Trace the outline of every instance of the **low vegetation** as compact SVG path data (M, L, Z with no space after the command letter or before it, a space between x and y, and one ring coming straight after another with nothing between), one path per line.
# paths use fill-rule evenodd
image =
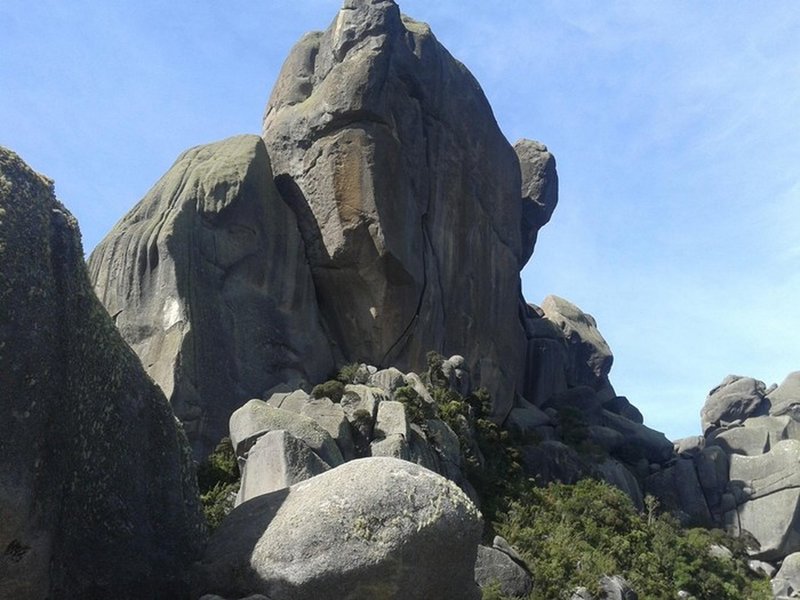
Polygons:
M202 507L208 525L211 530L216 529L227 514L233 509L240 482L240 475L235 454L230 438L224 437L207 459L198 465L197 471L198 485Z
M656 501L648 496L646 512L639 513L625 494L606 483L585 479L574 485L552 484L546 487L527 486L510 504L509 510L500 515L495 525L496 530L520 552L530 567L536 587L530 598L536 600L552 600L565 597L565 592L581 585L593 591L602 575L619 574L624 576L643 599L675 599L678 591L683 590L698 600L762 600L770 597L768 581L754 578L746 568L746 550L741 543L716 530L695 529L683 530L672 516L658 513ZM717 544L734 552L729 559L709 551Z

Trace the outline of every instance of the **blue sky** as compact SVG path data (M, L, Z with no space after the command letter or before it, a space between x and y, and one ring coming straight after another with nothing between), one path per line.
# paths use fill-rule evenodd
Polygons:
M492 103L497 120L510 141L529 136L547 144L557 157L562 199L522 277L526 298L536 304L551 292L566 297L594 315L615 354L614 387L642 409L647 423L673 438L699 433L699 411L707 391L729 373L750 375L772 384L800 366L800 6L794 1L755 2L689 1L570 2L409 0L399 3L405 13L430 23L438 38L474 72ZM326 27L340 4L339 0L249 1L98 2L85 0L4 0L0 7L0 143L15 150L36 169L55 179L58 196L79 218L87 253L187 147L242 133L258 133L264 105L288 49L304 31Z

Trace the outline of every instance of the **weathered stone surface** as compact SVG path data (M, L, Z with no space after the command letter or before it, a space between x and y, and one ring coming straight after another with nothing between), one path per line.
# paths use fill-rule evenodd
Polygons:
M342 399L340 403L344 411L347 418L352 422L355 414L359 411L363 411L367 413L373 421L377 416L378 407L381 403L390 399L390 396L381 388L362 385L349 384L345 386L345 391Z
M475 384L491 388L498 420L506 415L522 378L525 338L516 308L520 291L519 268L524 256L519 232L522 213L520 165L513 149L500 132L485 96L471 74L440 45L426 25L401 16L397 5L390 0L347 1L328 31L307 35L294 47L284 66L265 111L263 131L280 191L297 212L325 320L346 360L360 359L378 365L392 364L404 369L424 369L426 352L434 349L445 355L464 354Z
M673 445L663 434L644 425L633 422L625 418L602 409L600 424L615 430L621 434L625 440L624 447L617 451L621 458L630 459L638 456L642 456L652 463L661 464L667 462L673 456Z
M368 385L380 388L388 393L392 393L401 387L405 385L405 375L398 369L394 367L378 371L369 377Z
M788 598L796 597L800 591L800 552L795 552L786 557L771 583L773 595L777 598L785 597Z
M688 458L696 456L705 448L706 442L705 438L702 436L691 436L673 441L673 445L675 452L685 458Z
M469 368L464 357L459 355L454 355L442 362L442 372L448 382L449 388L466 397L471 391L471 385Z
M520 224L523 253L520 268L529 260L533 252L539 231L550 219L558 201L558 179L555 159L544 144L530 140L520 140L513 145L519 160L522 180L522 218Z
M704 432L713 426L717 426L754 416L767 413L767 406L763 399L767 387L763 382L750 378L733 375L729 375L722 381L720 385L711 390L701 411L701 427Z
M628 495L635 506L640 510L643 508L643 498L640 486L636 478L633 473L618 461L612 459L608 459L597 465L596 470L596 474L606 482L616 487Z
M644 420L643 416L639 410L629 402L627 398L623 396L613 396L612 398L603 401L603 408L610 411L638 424L643 424Z
M570 385L586 385L598 389L607 383L607 378L613 362L613 356L609 347L597 328L595 319L567 300L551 295L543 301L541 307L545 314L546 318L558 325L562 330L568 342L569 360L570 367L569 380Z
M380 403L378 410L374 431L375 438L384 438L393 435L401 435L406 441L409 437L409 423L406 415L404 403L397 401L385 401Z
M674 464L651 475L645 482L645 490L659 499L664 509L676 514L685 525L694 526L711 526L712 520L708 505L692 459L678 459Z
M77 222L55 198L51 181L35 173L14 153L0 147L0 443L0 597L17 599L106 597L126 599L182 597L182 573L202 544L203 528L190 452L182 431L161 391L149 380L134 352L125 344L93 292L86 271Z
M521 459L523 468L526 475L535 479L540 483L558 482L573 484L579 480L591 474L588 465L582 460L574 449L558 441L546 441L536 445L523 446L521 450Z
M731 455L729 488L737 499L736 520L733 524L735 530L750 532L760 544L760 549L752 554L754 558L771 561L779 559L800 549L800 451L800 440L786 440L777 443L768 453L758 456Z
M234 412L230 419L230 438L237 456L244 457L260 437L271 431L284 430L305 443L324 461L332 467L342 464L344 459L340 450L328 432L312 419L303 415L279 408L275 408L261 400L253 399Z
M631 587L628 581L617 574L612 576L606 576L601 579L600 584L601 591L600 600L638 600L638 595Z
M329 470L330 466L317 456L306 443L293 436L285 430L275 430L267 433L261 437L249 451L243 468L240 488L236 501L236 506L257 496L290 487L292 485Z
M387 457L405 460L410 460L411 456L408 440L405 436L398 434L391 434L387 436L375 439L370 443L370 454L374 457Z
M710 446L720 446L727 454L759 455L769 450L769 431L765 428L746 427L739 425L730 428L714 430L708 435L706 443Z
M501 593L506 596L519 598L527 596L532 589L533 582L529 574L507 554L497 549L480 545L478 549L477 558L475 566L475 580L482 589L494 583L499 583Z
M306 408L307 404L311 401L311 396L302 389L296 389L287 394L281 393L271 395L267 401L267 403L276 408L279 408L300 414L302 414Z
M284 600L334 600L372 598L467 600L481 597L474 581L474 568L481 527L480 516L474 506L455 484L432 472L411 463L387 458L357 459L285 490L256 498L236 508L213 535L197 573L195 588L235 597L255 592Z
M526 354L526 361L524 397L535 405L540 406L549 400L553 395L566 390L569 367L569 358L565 341L561 335L561 339L533 338L528 340ZM557 327L545 318L538 321L550 323L553 327Z
M775 389L769 393L767 397L770 404L769 413L773 415L780 415L792 411L793 407L800 405L800 370L789 374L783 382Z
M230 414L247 399L260 396L278 383L298 379L320 382L333 366L333 358L319 320L314 288L296 218L275 189L266 148L258 136L236 137L186 151L137 206L122 219L91 254L88 267L96 291L124 337L139 356L148 373L164 391L184 425L198 459L211 451L226 433Z
M722 500L729 478L729 461L728 456L720 447L712 446L703 449L694 459L695 467L697 471L698 479L704 492L709 508L721 507Z
M352 435L352 430L343 408L340 404L333 403L330 399L323 398L321 399L311 399L301 408L301 414L312 419L330 434L341 452L345 461L351 460L356 457L354 441Z
M522 439L529 439L536 436L536 429L545 425L553 425L552 421L548 415L534 405L523 400L518 402L518 406L511 410L504 424L504 428L514 433Z

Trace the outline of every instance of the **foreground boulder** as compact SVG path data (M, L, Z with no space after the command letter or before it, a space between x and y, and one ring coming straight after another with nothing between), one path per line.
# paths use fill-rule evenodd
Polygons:
M237 507L215 532L197 568L194 586L197 597L207 592L237 598L256 593L283 600L337 600L373 598L464 600L480 598L473 574L482 525L480 514L460 489L451 482L422 467L394 458L369 458L352 461L289 488L255 498Z
M52 182L35 173L16 155L0 147L0 453L0 597L17 599L64 598L181 598L186 591L180 577L202 542L202 527L191 457L182 432L162 392L153 384L95 296L88 279L76 221L54 197Z
M226 433L230 414L243 402L281 383L319 380L333 368L333 358L319 320L315 292L295 216L277 193L264 143L256 136L243 135L186 151L137 206L112 229L91 255L88 266L95 289L126 340L138 354L147 371L166 394L185 427L197 457L207 455Z
M521 240L523 202L519 159L501 132L485 96L472 75L439 44L428 26L401 15L393 0L347 0L328 31L304 35L288 56L265 111L263 131L281 194L295 207L306 244L324 319L346 361L366 361L376 365L422 370L428 350L463 355L476 384L488 387L493 394L496 416L505 417L522 382L525 338L518 314L520 291L519 271L530 253ZM548 183L535 192L552 196L555 183L554 164L547 168Z

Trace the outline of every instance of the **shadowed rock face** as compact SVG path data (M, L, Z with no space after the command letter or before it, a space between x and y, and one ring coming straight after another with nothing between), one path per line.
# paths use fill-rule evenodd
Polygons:
M264 144L257 136L240 136L187 151L134 209L106 236L88 261L96 291L125 338L140 357L146 369L164 391L184 424L197 457L206 455L227 432L228 417L241 404L281 382L320 381L333 367L333 359L319 320L313 284L295 216L277 194Z
M289 55L266 109L263 132L280 191L295 210L307 246L323 315L345 361L361 360L380 366L391 364L404 369L423 368L425 352L434 349L446 355L463 353L478 383L494 391L497 415L507 414L522 373L526 340L518 317L519 269L529 254L521 245L521 184L519 160L499 129L486 98L472 75L439 44L426 25L401 16L396 3L387 0L347 1L328 31L305 35Z
M163 394L152 383L94 295L87 277L77 222L54 197L51 182L30 170L16 155L0 147L0 598L181 598L181 575L203 540L197 493L188 445Z

